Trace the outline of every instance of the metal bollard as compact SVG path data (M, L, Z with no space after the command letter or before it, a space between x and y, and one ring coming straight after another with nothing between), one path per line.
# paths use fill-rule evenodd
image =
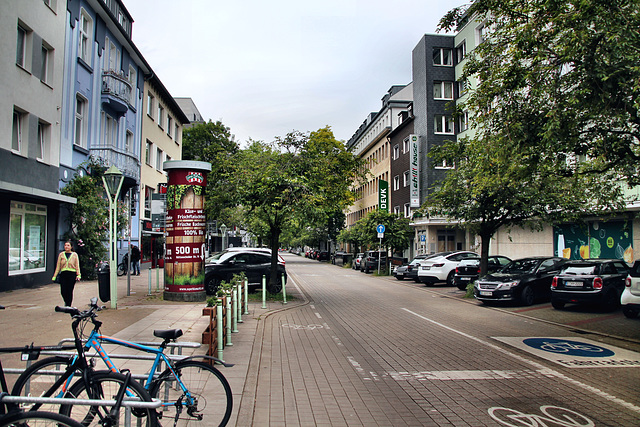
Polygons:
M282 286L283 300L283 304L287 304L286 293L285 280L285 276L283 275L281 276L282 280Z
M156 266L156 291L159 291L159 282L160 278L159 274L160 270L159 267Z
M243 323L242 315L243 311L243 295L242 282L238 282L236 288L238 304L237 309L237 322L239 323Z
M245 300L244 298L245 304L245 310L244 314L247 315L249 315L248 293L248 280L245 280L244 285L244 290Z
M232 325L232 321L231 302L231 296L229 295L226 299L226 307L227 319L226 324L227 340L226 345L228 346L232 346L233 344L231 340Z
M267 278L266 276L262 276L262 308L267 308Z
M238 322L238 292L237 283L236 283L233 288L232 293L232 320L233 318L232 327L232 332L237 334L238 330L237 326Z
M223 356L224 340L223 321L222 317L223 317L222 301L219 300L216 309L216 322L217 326L216 327L217 335L218 359L224 360Z
M151 271L151 267L149 267L148 274L148 295L151 295L152 293L151 289L152 287Z

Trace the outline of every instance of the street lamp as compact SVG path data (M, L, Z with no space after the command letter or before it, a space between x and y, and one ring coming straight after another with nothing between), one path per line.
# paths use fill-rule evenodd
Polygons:
M225 238L227 230L227 226L224 224L223 223L220 227L220 228L222 235L222 250L226 249L225 248Z
M110 267L110 292L111 308L117 308L117 277L116 272L117 268L116 255L117 216L116 212L118 195L119 195L124 177L121 171L113 165L102 176L103 183L109 200L109 245Z

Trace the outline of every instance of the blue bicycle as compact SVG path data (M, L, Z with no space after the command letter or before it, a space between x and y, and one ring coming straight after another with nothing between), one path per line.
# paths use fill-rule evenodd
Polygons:
M157 348L104 335L99 332L102 323L96 319L98 313L102 308L97 305L97 298L92 298L89 310L81 311L72 307L56 307L56 310L70 314L74 317L74 339L82 340L82 331L90 321L94 325L84 345L84 351L94 349L110 370L117 373L118 369L103 347L102 343L112 343L156 355L154 362L143 383L144 388L148 390L151 397L161 399L163 410L157 415L160 419L167 411L173 418L175 427L180 422L186 424L197 422L204 426L225 426L230 419L233 403L231 387L223 374L210 364L197 359L203 359L209 362L217 361L228 367L232 365L207 356L194 356L174 361L164 354L167 345L184 334L181 329L155 330L153 335L164 340ZM38 396L49 393L58 376L68 373L71 367L78 364L79 355L71 357L57 356L45 358L25 370L17 379L11 394ZM57 393L63 393L71 382L73 375L67 377ZM167 367L160 375L154 375L162 361Z

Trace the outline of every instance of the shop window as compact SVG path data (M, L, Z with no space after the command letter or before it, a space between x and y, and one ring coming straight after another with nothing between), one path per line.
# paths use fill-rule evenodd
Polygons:
M8 263L9 275L31 272L39 272L45 270L45 260L47 212L47 207L40 205L15 201L12 201L10 205L10 217Z

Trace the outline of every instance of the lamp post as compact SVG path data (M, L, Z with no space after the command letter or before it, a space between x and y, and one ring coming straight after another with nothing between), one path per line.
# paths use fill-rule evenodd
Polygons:
M109 200L109 240L110 272L110 292L111 308L117 308L117 270L116 253L117 215L116 211L118 198L124 177L121 171L113 165L103 174L102 180Z
M220 228L222 235L222 250L226 249L225 248L225 240L227 229L226 225L224 224L223 223L220 227Z

